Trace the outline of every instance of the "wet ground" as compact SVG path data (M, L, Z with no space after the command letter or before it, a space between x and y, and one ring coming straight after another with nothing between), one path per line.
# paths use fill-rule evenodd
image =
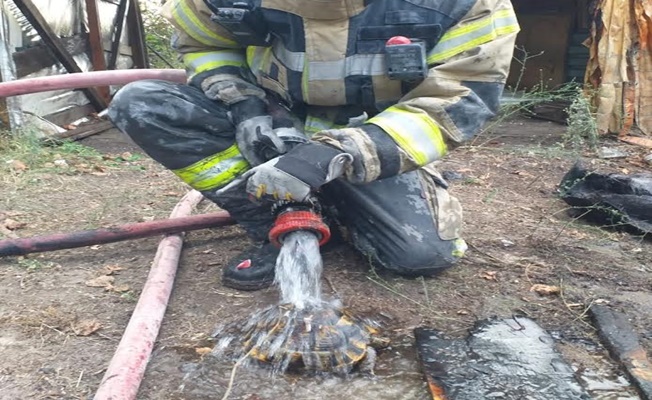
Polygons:
M354 374L347 378L340 377L291 375L272 376L269 370L259 366L251 366L238 369L230 399L273 399L290 398L310 400L349 398L353 399L408 400L425 400L429 398L426 385L417 365L415 352L411 343L396 344L385 352L376 367L376 376L372 378L366 375ZM232 366L209 356L198 364L185 364L182 368L188 372L188 378L182 382L183 388L173 399L220 399L229 383L229 379L232 372Z
M407 279L371 269L365 259L343 244L324 255L323 293L340 299L356 313L380 318L393 345L378 356L376 379L356 375L347 380L290 376L270 378L266 370L241 368L236 371L231 399L420 399L429 397L415 355L413 329L422 326L439 330L452 339L464 338L478 321L493 317L509 318L515 315L531 318L554 337L556 348L595 400L637 399L626 386L622 370L607 355L586 312L590 304L605 304L627 314L648 353L652 347L652 267L652 249L647 239L621 232L602 229L569 217L567 206L558 198L557 184L579 155L562 144L562 126L540 121L518 120L502 123L470 145L455 151L440 168L454 173L450 191L460 199L465 209L465 235L470 247L467 257L457 266L432 279ZM0 399L85 399L95 391L137 300L160 238L148 239L0 260ZM279 299L275 288L252 293L234 291L220 286L221 267L249 244L239 227L233 227L188 233L173 294L138 399L221 399L234 364L224 362L206 369L200 380L183 381L214 345L209 336L217 325L243 318ZM77 166L75 171L31 171L1 180L2 210L24 226L14 232L20 236L66 231L166 217L186 189L171 174L143 158L114 165L105 159L95 168ZM580 153L597 169L631 173L649 168L640 162L645 151L606 139L601 145L621 148L630 154L626 159L602 160L587 152ZM90 138L85 142L109 153L137 152L123 137L112 134ZM114 277L113 288L89 286L88 281L103 276ZM538 285L558 287L549 294L533 289ZM197 212L215 211L215 207L204 203Z

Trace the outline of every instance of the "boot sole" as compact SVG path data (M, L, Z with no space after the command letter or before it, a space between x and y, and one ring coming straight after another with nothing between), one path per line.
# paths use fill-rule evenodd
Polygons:
M224 286L238 290L247 291L254 291L264 289L271 286L273 282L273 278L269 280L256 282L248 282L231 279L232 278L222 277L222 282Z

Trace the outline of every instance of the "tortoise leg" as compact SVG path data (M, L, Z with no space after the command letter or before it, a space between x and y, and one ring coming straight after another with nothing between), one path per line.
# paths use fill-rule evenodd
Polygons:
M375 364L377 355L376 351L373 347L369 346L366 349L366 356L362 360L359 365L359 370L361 374L367 375L371 377L375 376L374 371Z
M311 352L307 352L302 354L302 358L301 359L304 365L305 371L311 374L315 374L323 369L321 361L315 353Z

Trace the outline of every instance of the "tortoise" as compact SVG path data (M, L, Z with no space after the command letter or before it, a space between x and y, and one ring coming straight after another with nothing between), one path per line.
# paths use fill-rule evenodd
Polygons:
M242 346L241 353L254 360L270 364L275 372L284 372L289 369L302 369L315 373L332 373L342 375L349 374L356 366L360 372L373 374L376 356L376 350L389 346L389 340L381 336L377 322L357 317L347 310L334 304L325 303L318 306L299 309L290 304L275 305L262 311L242 327L239 336Z

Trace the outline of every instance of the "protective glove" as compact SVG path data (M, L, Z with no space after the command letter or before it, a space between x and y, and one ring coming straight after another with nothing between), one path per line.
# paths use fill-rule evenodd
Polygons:
M283 141L277 136L272 127L272 116L258 116L245 120L236 126L235 139L240 152L250 165L255 166L261 165L268 160L280 156L286 152L286 147Z
M257 97L251 97L232 105L231 110L231 118L236 128L235 135L236 143L243 157L253 166L258 166L271 159L279 156L285 153L287 149L282 139L279 138L273 129L273 121L272 117L266 114L266 103Z
M348 154L329 146L315 142L309 142L296 146L286 154L271 160L246 172L242 178L247 180L246 191L252 197L259 200L285 200L301 202L307 201L313 192L325 184L337 178L343 174L346 167L352 160L352 156Z

